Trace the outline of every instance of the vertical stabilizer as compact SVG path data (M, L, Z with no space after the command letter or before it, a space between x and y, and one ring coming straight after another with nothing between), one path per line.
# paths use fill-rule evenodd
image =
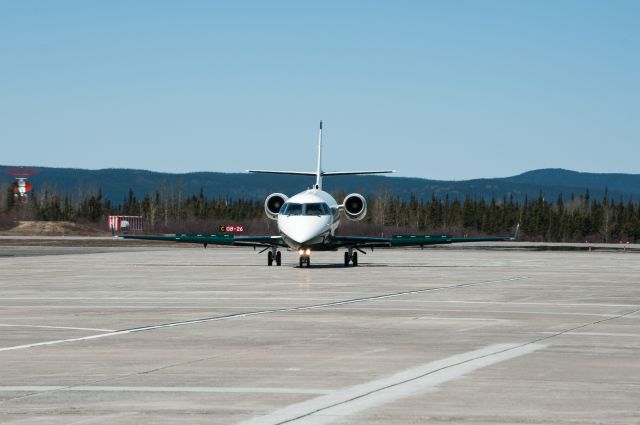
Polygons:
M390 170L384 170L350 171L324 172L322 169L322 121L320 121L319 130L317 162L317 167L315 171L287 171L265 170L247 170L248 172L255 173L278 174L305 176L316 176L316 182L313 189L322 190L322 180L323 176L334 176L357 175L392 173L396 171Z
M315 189L322 190L322 167L321 163L322 151L322 121L320 121L319 131L318 148L317 162L316 179Z

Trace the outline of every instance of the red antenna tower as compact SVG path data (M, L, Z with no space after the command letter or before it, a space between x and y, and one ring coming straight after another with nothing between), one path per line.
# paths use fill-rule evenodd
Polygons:
M13 176L16 180L12 185L14 196L21 199L23 201L27 200L28 193L32 190L33 186L27 179L37 173L38 169L34 167L6 167L5 170L9 175Z

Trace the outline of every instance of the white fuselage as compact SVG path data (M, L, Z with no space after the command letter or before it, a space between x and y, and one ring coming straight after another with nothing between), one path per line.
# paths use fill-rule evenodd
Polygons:
M328 193L318 189L311 189L300 193L288 199L280 211L277 218L278 230L284 241L291 249L308 248L316 250L328 247L331 238L339 225L340 209L335 199Z

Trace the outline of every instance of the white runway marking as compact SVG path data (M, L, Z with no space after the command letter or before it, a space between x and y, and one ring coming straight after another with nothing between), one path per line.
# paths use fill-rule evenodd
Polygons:
M552 306L556 307L559 306L571 306L582 307L586 306L605 307L636 307L638 304L617 304L595 303L566 303L558 302L560 303L546 302L525 302L493 301L479 301L457 300L424 300L425 303L449 303L472 304L482 304L505 305L529 305Z
M439 308L432 310L441 313L472 313L476 314L480 313L491 314L502 314L504 313L518 315L542 315L553 316L557 315L580 316L589 316L614 318L619 316L615 314L583 313L557 312L531 311L523 310L493 310L463 309L465 310L457 309L445 309ZM372 310L379 310L382 308L362 306L356 306L358 307L345 308L345 310L361 311ZM408 307L404 308L385 308L384 311L407 311L413 307ZM448 318L446 316L442 316L443 320ZM496 319L499 320L508 320L506 319Z
M478 350L460 354L405 370L387 377L339 390L327 395L289 406L266 415L243 422L239 425L277 425L291 423L302 425L324 425L390 402L432 390L437 386L479 369L542 349L546 345L536 344L497 344Z
M567 332L562 335L568 335L591 336L601 336L622 337L640 337L640 334L624 333L614 333L594 332ZM558 332L540 332L540 334L555 334Z
M550 306L557 307L573 306L578 307L636 307L638 304L598 303L526 302L494 301L445 300L425 300L419 301L422 303L483 304L494 305L509 305L513 306L528 305ZM218 301L264 301L265 297L220 297L222 296L208 297L184 297L167 299L150 297L100 297L100 300L118 301L142 303L144 302L155 305L159 303L169 303L173 304L186 303L190 301L202 301L208 299ZM3 297L1 301L34 301L48 303L54 300L61 301L95 301L97 297L71 297L47 297L44 301L42 297ZM270 297L269 300L274 301L314 301L313 297ZM58 305L29 305L2 305L0 307L5 308L40 306L45 307L58 307ZM63 305L59 307L69 308L74 307L86 308L88 306L68 305ZM110 307L123 307L121 303ZM133 307L143 306L141 304L132 304ZM328 292L322 292L326 295L331 294Z
M116 330L110 329L89 328L79 327L72 327L56 326L34 325L12 324L0 324L0 327L16 327L39 328L54 329L77 330L99 331L104 332L113 332Z
M58 391L87 392L158 392L181 393L239 393L248 394L252 393L287 394L310 394L315 395L330 394L332 390L296 388L247 387L249 388L237 387L165 387L143 386L37 386L0 386L0 392L35 392Z
M526 279L528 278L520 276L488 281L473 282L446 286L421 289L352 299L305 306L263 310L251 312L204 318L135 328L128 329L82 337L48 341L9 347L0 348L0 352L30 348L41 346L54 345L62 343L75 342L83 341L128 334L165 328L169 328L201 323L228 320L262 315L293 312L326 308L336 307L340 306L394 298L409 295L463 288L494 283L512 282Z
M84 305L50 305L42 304L38 305L34 304L10 305L0 305L0 308L5 309L25 309L23 308L50 310L59 309L70 310L68 309L85 310L156 310L159 308L166 310L210 310L205 307L194 307L190 304L178 305L165 305L161 303L152 304L152 302L144 305L138 305L134 304L126 305L121 304L117 305L107 305L103 304L99 305L92 305L88 304ZM229 309L226 307L219 307L220 310Z
M422 317L417 317L413 320L428 320L445 321L449 320L462 321L472 321L470 322L484 321L501 322L508 321L505 319L483 318L479 317L458 317L436 316L420 316Z
M30 348L41 346L52 345L63 343L81 341L113 336L126 334L132 331L121 331L92 335L84 337L56 340L47 341L29 344L20 345L16 346L0 348L0 352L5 351L9 351Z

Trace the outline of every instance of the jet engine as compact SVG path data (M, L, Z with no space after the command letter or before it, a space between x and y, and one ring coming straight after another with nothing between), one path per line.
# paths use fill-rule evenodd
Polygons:
M353 193L348 195L344 199L342 207L344 211L347 218L354 221L361 220L365 217L367 208L366 200L361 194Z
M273 193L266 198L264 206L267 217L272 220L276 220L279 212L283 205L288 199L286 195L279 193Z

